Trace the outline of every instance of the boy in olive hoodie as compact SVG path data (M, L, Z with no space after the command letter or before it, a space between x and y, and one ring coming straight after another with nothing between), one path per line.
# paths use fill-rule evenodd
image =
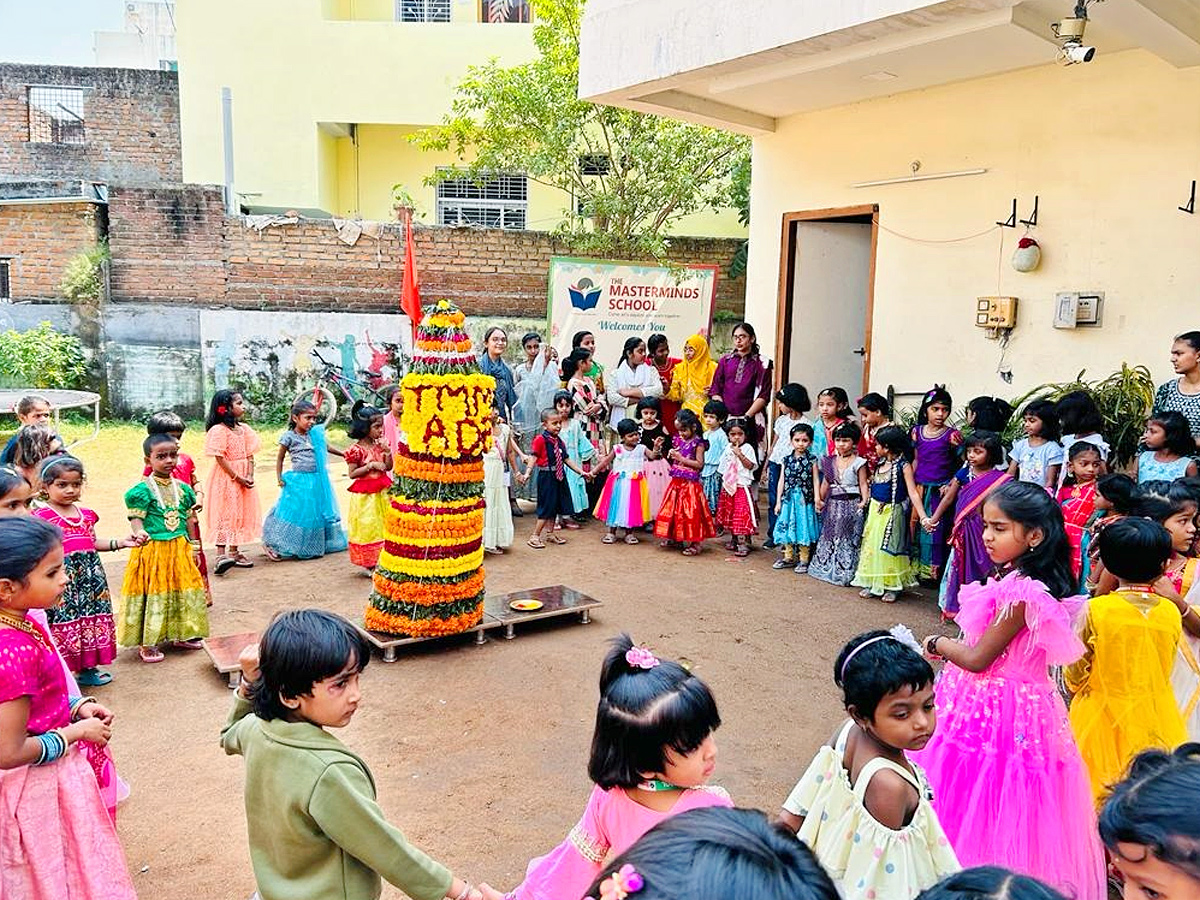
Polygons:
M359 675L369 660L369 644L347 620L317 609L301 609L278 614L264 632L257 648L248 646L241 656L243 680L221 738L225 753L242 755L246 760L245 797L251 858L261 900L377 900L382 891L381 876L416 900L482 900L482 893L408 843L403 834L386 820L376 800L375 785L367 765L325 729L346 726L360 701Z

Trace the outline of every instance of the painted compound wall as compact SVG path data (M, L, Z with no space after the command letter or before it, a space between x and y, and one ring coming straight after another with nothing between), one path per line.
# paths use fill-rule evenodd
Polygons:
M1177 211L1200 172L1200 69L1178 70L1143 51L1128 51L1069 68L1047 66L784 119L775 134L755 139L750 264L746 295L747 318L763 333L772 333L778 292L781 217L784 212L878 203L880 224L870 369L872 387L916 391L946 380L958 398L987 392L1009 397L1046 380L1068 380L1082 368L1099 377L1126 361L1147 363L1158 381L1169 376L1168 350L1173 334L1200 327L1200 219ZM1042 267L1032 274L1019 274L1008 263L1022 230L990 229L1019 197L1019 215L1026 218L1040 195L1039 227L1034 232L1043 249ZM1052 327L1054 293L1072 290L1099 290L1107 293L1103 327L1057 330ZM976 296L995 294L1020 297L1018 323L1006 352L973 324ZM911 161L920 160L922 174L987 167L983 176L855 189L856 182L908 175Z

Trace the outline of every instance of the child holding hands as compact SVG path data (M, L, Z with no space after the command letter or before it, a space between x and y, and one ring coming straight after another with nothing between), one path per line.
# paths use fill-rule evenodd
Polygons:
M127 491L124 498L136 546L132 552L123 580L121 609L117 618L117 640L121 646L138 646L143 663L160 663L165 656L156 645L169 642L178 649L193 650L201 648L201 639L208 635L208 618L203 580L195 563L188 528L188 519L193 517L194 495L189 486L171 477L178 458L178 443L168 434L148 435L142 446L152 474Z
M537 475L537 520L534 531L526 543L534 549L544 549L543 531L546 539L555 544L565 544L566 540L554 532L554 525L559 516L571 517L575 512L570 490L566 480L567 469L586 479L592 478L591 473L585 473L576 462L569 458L566 447L559 435L563 425L563 417L554 408L547 408L541 412L541 432L532 440L532 451L535 458Z
M240 657L243 679L220 739L226 753L246 758L245 799L252 864L260 900L291 900L300 896L333 900L376 900L381 893L381 875L415 900L482 900L482 893L416 848L385 817L376 800L374 780L365 763L325 729L348 726L361 698L359 675L370 659L370 645L348 621L318 609L298 609L278 614L264 632L258 647L247 647Z
M136 900L110 810L106 810L95 772L113 773L107 747L114 715L93 699L71 694L60 658L48 633L30 614L55 605L67 582L59 530L49 523L25 515L0 519L0 810L4 811L0 840L3 896L25 900L70 900L74 898Z

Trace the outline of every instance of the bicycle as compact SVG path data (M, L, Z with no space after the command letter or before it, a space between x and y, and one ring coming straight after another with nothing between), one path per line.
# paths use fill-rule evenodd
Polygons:
M326 424L332 422L337 415L339 404L338 396L330 387L336 387L343 398L351 404L363 400L379 409L386 411L388 407L388 395L395 383L382 382L377 373L363 370L359 374L371 380L361 380L347 377L337 365L327 360L314 348L311 353L320 363L316 385L299 393L293 402L308 401L316 407L318 420Z

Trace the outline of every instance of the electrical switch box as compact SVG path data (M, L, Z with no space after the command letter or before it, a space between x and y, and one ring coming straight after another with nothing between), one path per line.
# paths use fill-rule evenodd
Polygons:
M1055 295L1055 306L1054 327L1061 329L1073 329L1077 327L1095 327L1101 325L1104 300L1104 292L1090 291L1092 292L1060 292Z
M1011 329L1015 327L1016 323L1018 298L1005 296L985 296L977 298L975 324L979 327L990 329Z

